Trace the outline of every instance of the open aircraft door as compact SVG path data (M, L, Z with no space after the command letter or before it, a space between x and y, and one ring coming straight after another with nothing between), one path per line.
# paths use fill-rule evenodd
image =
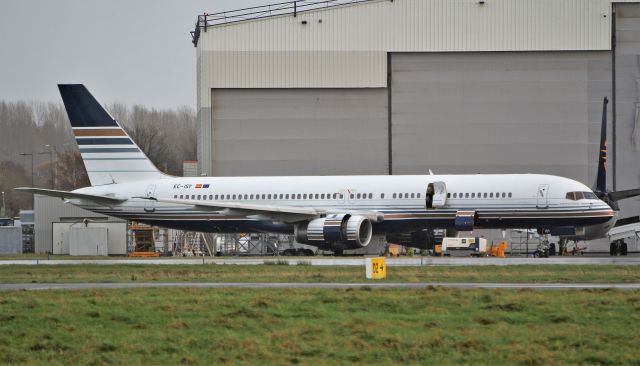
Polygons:
M426 194L426 209L442 208L446 206L447 193L446 184L443 182L434 182L428 184Z

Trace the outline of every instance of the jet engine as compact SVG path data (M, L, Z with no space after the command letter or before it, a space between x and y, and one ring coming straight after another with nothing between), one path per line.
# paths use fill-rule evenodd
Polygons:
M295 226L295 233L296 241L300 243L312 245L332 250L339 249L355 249L366 247L371 241L373 230L371 221L366 217L357 215L343 214L333 214L326 217L312 220L308 222L300 223Z

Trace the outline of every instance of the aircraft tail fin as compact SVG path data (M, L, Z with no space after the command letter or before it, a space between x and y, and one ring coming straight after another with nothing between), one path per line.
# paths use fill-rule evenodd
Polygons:
M596 180L595 191L600 192L607 192L606 188L607 154L607 107L608 101L607 97L604 97L603 104L601 134L598 157L598 165L597 176Z
M166 178L168 176L159 171L119 124L97 101L83 84L59 84L58 87L62 98L90 181L92 186L152 179Z

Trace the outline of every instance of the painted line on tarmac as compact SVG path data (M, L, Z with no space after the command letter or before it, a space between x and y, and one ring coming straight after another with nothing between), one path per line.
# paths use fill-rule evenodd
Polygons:
M222 282L218 283L210 282L169 282L159 283L155 282L141 283L46 283L0 284L0 291L23 290L76 290L99 289L127 289L150 288L203 288L208 289L231 288L254 289L338 289L361 288L404 289L419 289L431 287L466 289L523 289L546 290L582 290L603 289L640 290L640 283L467 283L453 283L437 282L415 283L390 283L386 282L370 283L290 283Z
M58 259L0 260L0 265L23 265L27 266L48 265L263 265L267 264L276 265L348 266L364 266L365 258L304 258L297 259L272 257L264 258L222 258L224 259L200 257L201 258L177 259ZM469 265L478 266L545 265L640 265L640 257L563 257L541 258L444 258L423 257L403 258L386 258L386 262L389 267L412 266L464 266Z

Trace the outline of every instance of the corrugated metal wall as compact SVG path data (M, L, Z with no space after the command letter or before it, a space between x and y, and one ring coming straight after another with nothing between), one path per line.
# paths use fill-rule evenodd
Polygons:
M617 169L617 190L631 189L640 187L640 49L640 4L616 4L616 81ZM640 214L640 198L635 198L620 202L623 217ZM613 153L609 152L609 165Z
M384 87L386 83L385 52L512 51L535 50L605 50L610 48L610 0L490 0L481 5L477 0L399 0L381 1L344 6L299 14L296 18L288 15L212 27L202 32L198 45L201 67L202 88L351 87ZM203 94L202 107L208 107Z
M213 151L213 175L218 176L304 175L357 174L387 174L387 89L212 89Z
M595 176L596 149L599 136L600 110L603 96L610 96L610 52L514 52L492 53L392 53L392 82L393 174L425 174L429 168L440 174L455 173L546 173L570 177L590 185Z

